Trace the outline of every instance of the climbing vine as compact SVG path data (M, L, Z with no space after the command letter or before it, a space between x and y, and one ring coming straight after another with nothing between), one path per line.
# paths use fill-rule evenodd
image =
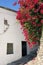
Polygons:
M25 37L25 39L28 43L30 47L33 47L36 43L37 45L37 41L40 41L42 29L43 19L43 0L18 0L18 2L17 2L20 6L20 8L18 12L17 13L16 19L18 19L20 24L21 24L23 31L23 33ZM14 5L16 4L15 2Z

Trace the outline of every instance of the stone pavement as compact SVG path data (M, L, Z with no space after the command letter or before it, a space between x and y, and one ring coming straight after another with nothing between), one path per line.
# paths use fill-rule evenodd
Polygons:
M38 52L37 51L38 54L36 58L34 59L36 60L33 60L29 62L28 62L24 65L43 65L43 40L40 45L40 48Z

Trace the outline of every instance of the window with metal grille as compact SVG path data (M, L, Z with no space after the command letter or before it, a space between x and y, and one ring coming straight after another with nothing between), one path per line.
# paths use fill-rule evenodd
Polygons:
M7 43L7 54L13 54L13 43Z

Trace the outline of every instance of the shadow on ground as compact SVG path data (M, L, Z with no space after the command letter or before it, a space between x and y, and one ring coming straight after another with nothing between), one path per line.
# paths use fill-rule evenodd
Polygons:
M37 56L37 52L35 50L33 53L32 51L29 55L25 56L18 60L8 64L6 65L23 65L28 62L30 61Z

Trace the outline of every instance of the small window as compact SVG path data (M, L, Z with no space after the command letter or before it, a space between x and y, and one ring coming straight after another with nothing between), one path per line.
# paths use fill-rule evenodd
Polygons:
M13 44L11 43L7 43L7 54L13 54Z
M8 25L8 24L7 20L4 20L4 24L7 25Z

